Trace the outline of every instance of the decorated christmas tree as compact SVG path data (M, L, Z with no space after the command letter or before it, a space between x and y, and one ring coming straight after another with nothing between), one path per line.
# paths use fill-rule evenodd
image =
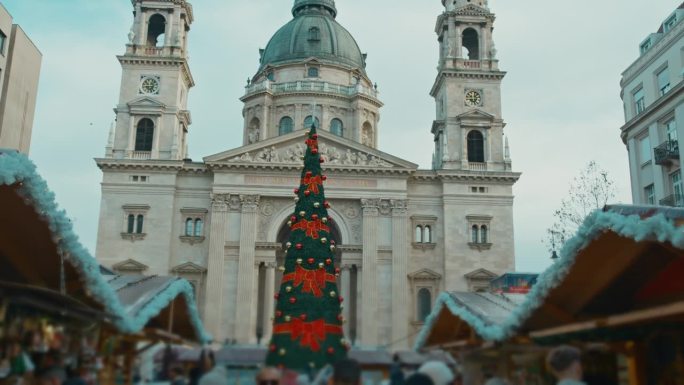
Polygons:
M322 173L321 165L324 161L318 151L318 137L314 126L308 134L307 145L300 185L295 191L295 210L288 223L292 232L285 246L287 250L282 281L279 291L275 296L276 302L273 332L266 364L302 372L318 369L329 363L333 363L345 357L349 346L344 338L342 325L344 321L341 312L343 299L338 293L336 280L339 274L334 262L335 241L331 239L331 218L327 211L329 205L325 198L323 184L326 178Z

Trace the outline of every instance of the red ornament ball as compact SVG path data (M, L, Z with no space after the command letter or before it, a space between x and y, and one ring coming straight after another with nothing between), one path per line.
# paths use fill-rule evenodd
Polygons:
M316 220L320 217L316 214L314 214L311 216L312 220Z
M312 172L310 171L308 171L304 174L309 177L312 176Z
M297 217L293 215L293 216L290 217L290 219L293 223L294 222L297 220Z
M326 161L322 158L320 158L319 161L320 163L324 163Z
M330 243L331 245L335 245L337 243L333 240L331 240Z
M306 321L307 317L307 315L305 314L301 314L299 318L301 319L299 320Z
M327 353L331 355L332 355L336 352L335 351L333 347L329 347L327 350Z
M327 264L325 265L330 265L332 264L332 260L329 258L330 259L326 259L325 263Z
M336 274L340 274L341 271L340 268L336 268L335 271Z
M324 205L326 208L330 208L330 205L328 201L324 201Z
M313 264L315 263L315 259L313 258L308 258L307 261L309 264Z
M318 138L318 134L313 134L312 137L312 139L317 140Z
M275 317L280 317L282 316L282 312L278 310L279 311L276 311L275 315L277 316Z
M344 318L343 315L342 316L341 314L337 316L337 319L341 322L342 322Z
M311 191L307 190L306 191L305 189L304 195L308 197L309 195L310 197Z
M322 178L323 181L326 181L327 180L327 176L323 175Z
M272 344L269 347L269 349L271 352L275 352L277 348L276 345Z
M301 250L303 247L304 246L300 243L297 243L299 244L295 244L297 245L295 246L297 250Z
M338 298L340 303L342 303L344 300L344 298L340 296Z
M280 295L278 294L280 293L276 293L274 296L274 299L277 300L278 300Z
M295 188L294 191L295 194L298 194L300 190L298 189L300 188Z
M295 304L297 301L298 300L294 297L291 297L289 300L289 301L291 304Z
M314 155L318 154L318 150L314 148L314 149L311 150L311 153Z

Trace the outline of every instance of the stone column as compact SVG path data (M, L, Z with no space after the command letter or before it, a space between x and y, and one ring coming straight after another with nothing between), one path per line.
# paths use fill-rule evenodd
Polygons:
M408 202L405 200L391 200L392 208L392 341L396 341L392 348L395 349L408 349L409 319L408 312L409 304L408 277L409 239L409 231Z
M129 115L129 130L127 154L125 155L128 157L132 157L132 152L135 151L135 137L136 133L135 120L135 116L133 115Z
M351 300L351 266L347 265L343 265L341 268L341 295L345 300L343 311L343 318L347 321L344 325L344 334L348 339L350 335L350 327L349 325L351 305L350 298Z
M137 32L136 30L137 35L135 39L138 45L146 45L146 23L147 25L146 13L141 6L139 2L136 6L136 15L138 18Z
M235 319L236 331L236 338L239 343L249 343L255 335L253 328L254 322L252 315L252 309L255 305L256 298L253 298L255 254L257 215L257 211L260 198L258 195L240 195L240 200L242 205L241 218L239 259L238 270L238 281Z
M153 133L153 145L151 153L151 159L159 159L160 149L160 138L162 129L163 121L163 115L158 115L155 120L156 121Z
M274 313L275 276L276 264L275 262L270 262L265 265L266 269L264 295L264 307L263 311L264 315L264 323L263 327L264 335L263 340L266 345L270 342L273 324L272 317Z
M363 294L361 310L363 314L362 325L360 332L361 342L365 345L377 345L378 341L378 336L377 313L378 309L377 292L377 256L378 242L377 235L379 207L379 199L362 199L363 217L363 245L362 260L363 266L362 279L362 286Z
M227 200L228 196L220 194L212 195L212 201L210 223L209 252L208 257L206 292L204 303L204 322L208 330L213 336L215 341L222 342L226 335L222 327L223 286L224 280L225 245L227 238L228 210Z

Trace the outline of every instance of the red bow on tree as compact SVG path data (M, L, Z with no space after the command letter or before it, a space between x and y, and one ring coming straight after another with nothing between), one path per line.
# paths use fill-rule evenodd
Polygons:
M316 270L307 270L298 265L295 269L294 273L284 275L282 279L283 282L293 281L293 286L296 287L303 285L302 290L303 293L311 293L316 297L321 297L323 294L322 289L325 288L326 282L334 283L336 280L334 275L326 273L325 268L320 268Z
M302 230L306 232L306 236L310 237L313 239L319 239L319 231L324 231L329 233L330 229L327 225L323 224L320 219L313 221L307 221L306 219L302 219L291 226L291 230Z
M307 139L305 143L306 143L310 150L318 149L318 144L317 140L313 139Z
M340 335L342 334L342 328L339 326L326 324L324 318L310 323L303 322L301 319L295 318L290 323L274 325L274 334L290 334L293 341L300 338L300 346L305 348L309 347L312 351L317 352L321 350L321 344L326 338L328 333Z
M319 175L315 176L305 176L302 181L303 184L307 185L307 189L313 193L316 194L320 193L319 192L319 186L321 186L323 182L322 177Z

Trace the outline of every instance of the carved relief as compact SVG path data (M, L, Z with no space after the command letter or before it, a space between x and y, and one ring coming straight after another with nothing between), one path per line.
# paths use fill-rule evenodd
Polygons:
M392 207L389 200L381 200L379 206L379 210L380 214L385 215L390 215L392 210Z
M272 203L269 201L263 203L260 210L260 211L263 216L268 217L272 216L274 211L274 207Z
M295 163L300 164L305 153L306 147L299 143L279 150L274 146L262 149L253 158L248 152L230 159L229 162L240 163L284 163L288 164ZM394 167L393 164L368 153L354 152L349 148L343 153L335 147L323 144L320 144L320 150L321 156L325 159L327 164L353 166L366 166L388 168ZM367 140L367 146L373 143Z
M239 196L231 194L229 199L227 203L228 203L228 206L231 211L238 211L240 210L240 206L241 204Z
M392 209L392 213L396 215L400 215L407 214L408 212L408 200L391 200Z
M240 195L239 198L240 202L242 203L243 209L255 209L259 206L260 196L258 195Z
M239 196L234 194L215 194L210 194L212 205L212 211L239 211L241 205Z
M380 203L380 199L361 199L361 204L364 216L365 215L377 215Z

